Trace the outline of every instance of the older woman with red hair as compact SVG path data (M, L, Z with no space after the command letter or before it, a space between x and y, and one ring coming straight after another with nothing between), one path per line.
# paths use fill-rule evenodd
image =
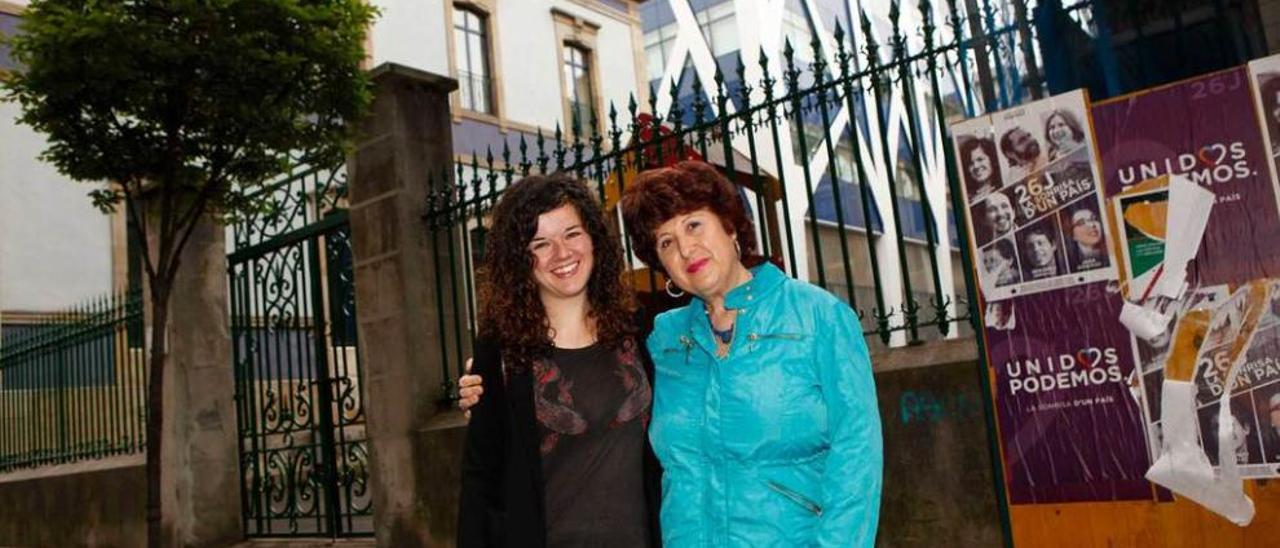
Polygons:
M668 276L668 291L693 294L690 304L659 315L646 342L655 366L654 405L649 437L663 468L660 522L665 546L873 546L882 484L882 443L875 388L868 354L857 317L847 304L818 287L789 277L756 254L754 230L732 184L713 167L699 162L683 162L641 174L622 196L623 216L638 258Z

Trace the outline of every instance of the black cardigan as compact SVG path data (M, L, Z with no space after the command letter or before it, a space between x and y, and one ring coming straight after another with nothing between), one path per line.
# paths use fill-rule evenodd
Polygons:
M463 458L457 547L546 547L544 484L530 373L513 371L504 384L500 347L496 344L477 340L472 372L481 376L485 393L471 411ZM644 486L652 546L661 546L661 535L658 525L661 469L646 438L644 460ZM637 341L641 359L651 385L653 381L653 365L642 341Z

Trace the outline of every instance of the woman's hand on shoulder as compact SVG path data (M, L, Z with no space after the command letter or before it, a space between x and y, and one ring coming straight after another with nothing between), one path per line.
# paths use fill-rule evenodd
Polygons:
M483 391L482 378L478 375L470 374L472 366L472 359L468 358L465 365L465 369L468 374L461 376L458 382L459 388L459 394L458 407L465 412L464 414L469 420L470 416L470 409L479 403Z

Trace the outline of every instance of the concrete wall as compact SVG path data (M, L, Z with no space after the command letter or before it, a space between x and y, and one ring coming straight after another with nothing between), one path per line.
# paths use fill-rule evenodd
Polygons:
M977 348L971 338L930 343L872 354L885 442L884 488L878 539L878 546L997 546L1001 542L976 362ZM462 444L465 434L456 411L436 416L430 427L414 436L420 454L431 455L427 473L436 487L427 501L433 521L429 528L441 546L451 546L456 532L457 501Z
M961 339L890 351L886 354L873 354L885 446L884 488L878 542L879 546L1000 546L1001 538L977 368L973 339ZM931 361L942 362L937 365L917 366Z
M145 476L142 456L138 455L95 462L56 466L38 470L0 475L0 545L4 546L115 547L144 546L146 541L145 510Z
M452 23L444 21L444 8L446 0L375 0L370 3L381 10L381 15L375 23L370 36L370 44L373 61L371 66L392 62L439 74L449 74L446 41L452 31Z

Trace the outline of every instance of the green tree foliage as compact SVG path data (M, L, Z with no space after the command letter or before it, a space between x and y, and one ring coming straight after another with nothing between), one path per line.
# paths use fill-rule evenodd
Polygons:
M315 1L297 0L35 0L23 14L22 34L12 41L14 56L22 66L7 81L8 96L22 105L21 121L48 135L50 145L42 157L73 179L94 182L110 181L125 186L145 183L178 190L196 190L217 210L233 212L247 189L282 171L290 154L303 154L313 162L339 161L349 128L347 122L359 115L370 99L370 88L361 64L366 28L374 15L373 8L354 0ZM106 208L128 197L120 190L95 193L97 204Z
M148 282L152 320L148 415L148 545L160 546L159 516L161 397L165 351L169 296L182 250L196 222L208 213L230 217L256 206L247 197L293 161L330 166L340 162L353 125L371 100L371 85L360 65L364 57L363 44L376 10L360 0L34 0L26 7L19 35L9 41L19 68L4 78L5 98L21 104L20 121L47 135L48 145L41 158L72 179L95 184L91 196L96 206L109 211L124 201L148 245L140 245Z

